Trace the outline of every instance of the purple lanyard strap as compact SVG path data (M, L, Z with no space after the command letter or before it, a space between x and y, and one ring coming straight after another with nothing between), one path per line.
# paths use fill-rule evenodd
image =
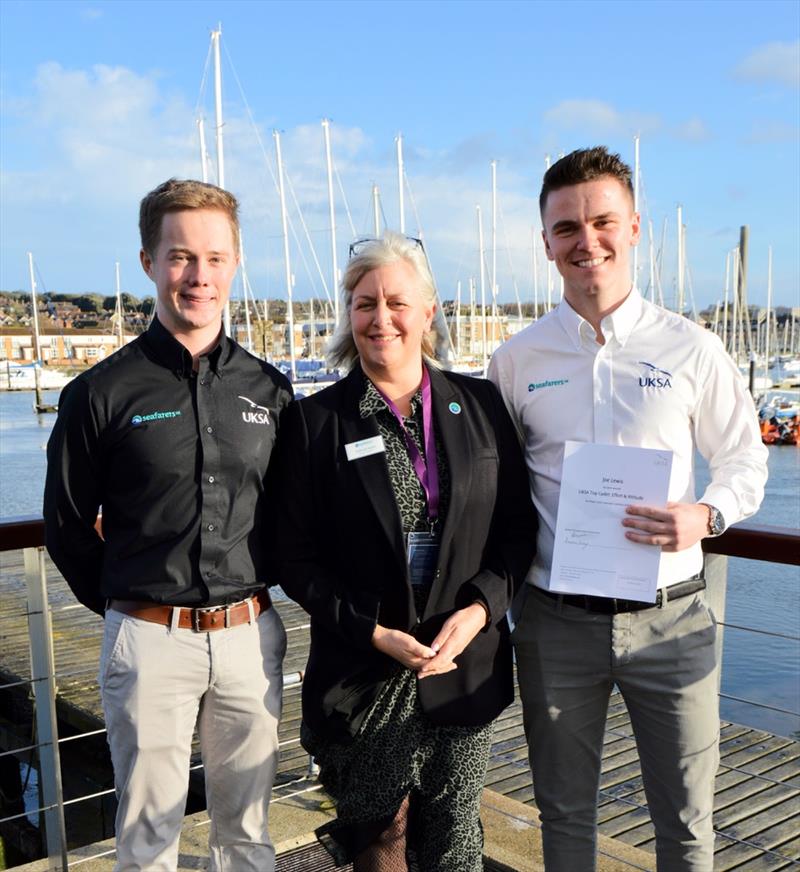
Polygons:
M394 402L378 389L385 402L399 423L404 436L408 453L418 479L426 497L429 522L433 525L438 518L439 498L440 493L435 441L433 429L431 387L430 378L427 368L423 365L423 375L421 384L425 457L422 456L416 444L406 428L403 416Z

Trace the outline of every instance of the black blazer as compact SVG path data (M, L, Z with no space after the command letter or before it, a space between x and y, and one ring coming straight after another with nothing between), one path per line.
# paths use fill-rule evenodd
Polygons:
M480 725L492 721L513 699L512 656L505 613L534 556L537 522L530 499L527 473L516 433L497 389L487 381L430 368L434 423L447 455L452 491L443 530L437 571L425 612L417 616L409 581L402 525L383 452L348 462L345 445L379 434L374 416L362 420L358 409L364 383L359 365L344 380L287 408L282 415L276 462L281 509L275 526L274 551L278 563L277 582L311 615L311 647L303 689L303 719L316 734L344 740L355 734L387 678L397 670L398 664L371 645L375 623L412 633L424 644L430 644L451 612L481 598L490 611L491 621L456 660L458 669L419 682L419 698L423 709L434 722L450 725Z

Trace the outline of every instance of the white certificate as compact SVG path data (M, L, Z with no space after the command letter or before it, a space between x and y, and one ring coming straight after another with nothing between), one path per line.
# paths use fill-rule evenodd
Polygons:
M632 542L625 537L626 528L621 523L626 516L625 508L630 505L666 506L672 461L672 451L567 441L565 445L550 584L551 591L655 602L661 547Z

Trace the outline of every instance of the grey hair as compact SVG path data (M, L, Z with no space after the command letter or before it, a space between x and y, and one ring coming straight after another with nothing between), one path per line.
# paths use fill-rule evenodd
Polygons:
M343 311L334 333L326 349L326 359L329 367L340 367L348 370L352 368L359 356L352 334L350 314L354 289L367 273L379 268L403 261L413 268L418 280L417 287L427 305L437 305L437 292L425 252L420 244L396 232L386 230L381 238L365 242L358 252L349 260L342 282ZM447 360L447 348L449 341L446 322L439 307L437 307L431 329L422 339L422 356L430 365L439 366Z

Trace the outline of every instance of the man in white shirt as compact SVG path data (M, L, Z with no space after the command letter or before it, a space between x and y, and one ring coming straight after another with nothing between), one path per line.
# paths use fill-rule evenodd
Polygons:
M607 705L614 684L626 700L639 751L645 790L656 833L657 869L711 872L713 864L713 782L718 763L718 665L715 653L715 621L705 602L700 540L756 512L764 493L767 452L760 439L754 407L739 374L717 338L686 319L647 302L631 284L630 249L640 241L640 217L634 211L630 168L617 156L600 147L576 151L559 160L545 174L540 200L545 249L564 279L564 299L556 309L504 344L493 356L488 374L501 390L524 443L533 499L540 517L536 559L528 577L527 595L513 635L547 872L586 872L595 868L597 798ZM564 443L569 440L672 450L673 460L667 506L629 506L623 523L629 540L661 549L657 604L551 592L549 588ZM699 501L695 498L693 460L696 447L710 464L711 482Z

